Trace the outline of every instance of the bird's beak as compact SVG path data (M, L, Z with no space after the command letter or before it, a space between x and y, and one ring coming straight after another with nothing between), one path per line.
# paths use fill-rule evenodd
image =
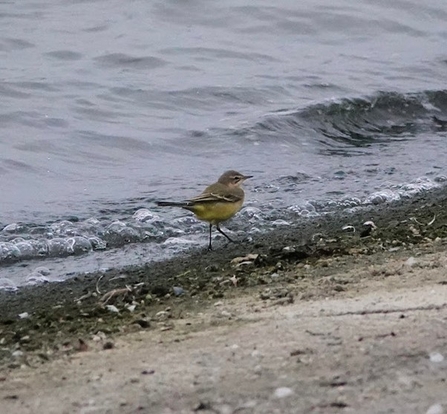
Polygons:
M245 180L254 177L252 176L243 176L244 181Z

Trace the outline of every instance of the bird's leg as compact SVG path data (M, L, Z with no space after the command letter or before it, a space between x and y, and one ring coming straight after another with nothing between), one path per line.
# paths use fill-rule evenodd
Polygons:
M231 242L235 243L235 241L233 240L226 234L221 230L218 224L216 224L216 227L219 232L223 235Z
M212 225L210 222L209 229L209 241L208 250L211 251L212 249Z

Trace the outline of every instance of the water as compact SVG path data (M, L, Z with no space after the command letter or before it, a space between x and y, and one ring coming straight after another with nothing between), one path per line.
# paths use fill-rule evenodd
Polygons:
M183 211L157 209L153 200L191 197L229 168L256 176L247 183L247 207L227 226L230 233L243 237L340 208L354 208L403 198L443 185L446 180L447 132L447 55L445 51L447 7L444 1L304 1L280 0L276 2L242 0L220 3L204 1L112 1L93 0L63 1L0 1L0 287L13 288L20 284L63 279L80 272L139 263L166 257L191 247L206 245L206 228Z

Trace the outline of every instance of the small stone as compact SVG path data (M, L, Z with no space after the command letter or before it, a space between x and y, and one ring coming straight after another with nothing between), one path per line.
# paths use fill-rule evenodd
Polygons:
M12 355L13 357L18 358L23 356L24 354L24 352L19 350L17 350L13 352Z
M156 313L155 317L156 317L158 321L162 321L166 320L170 317L170 313L166 311L160 311Z
M426 414L444 414L444 410L441 404L436 403L436 404L431 405L426 412Z
M417 260L413 257L411 257L407 259L404 263L406 266L410 267L414 267L414 266L417 262Z
M275 390L274 395L275 398L284 398L289 396L293 394L293 390L287 387L280 387Z
M185 292L183 288L179 287L173 287L173 292L175 296L180 296L184 294Z
M257 405L257 401L255 400L249 400L240 406L242 407L240 408L244 409L248 409L253 408ZM232 411L234 412L238 411L236 410Z
M107 336L103 331L98 331L95 336L97 336L99 338L98 341L100 340L104 340L108 337ZM101 322L103 322L102 320Z
M260 365L256 365L253 370L255 374L261 374L262 372L262 366Z
M28 312L24 312L22 313L21 313L18 315L20 319L25 319L30 317L28 316L30 316Z
M111 312L115 313L119 313L119 311L117 307L113 305L106 305L106 309L110 311Z
M433 352L429 354L430 361L434 363L439 363L443 361L444 361L444 356L441 354L437 352Z
M104 343L103 348L105 350L110 350L114 348L114 343L110 341L108 341Z
M77 347L76 345L75 349L80 352L84 352L88 351L88 347L89 348L86 342L81 338L80 339L79 337Z
M133 312L135 310L136 306L135 304L130 305L126 304L125 306L128 311Z
M233 407L231 405L227 404L218 404L216 407L216 411L213 412L217 412L221 414L233 414L235 411Z

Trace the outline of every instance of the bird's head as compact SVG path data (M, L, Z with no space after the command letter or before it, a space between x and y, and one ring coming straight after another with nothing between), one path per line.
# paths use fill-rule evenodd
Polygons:
M233 170L229 170L224 173L218 180L219 183L232 187L237 187L241 185L245 180L254 177L252 176L247 176Z

